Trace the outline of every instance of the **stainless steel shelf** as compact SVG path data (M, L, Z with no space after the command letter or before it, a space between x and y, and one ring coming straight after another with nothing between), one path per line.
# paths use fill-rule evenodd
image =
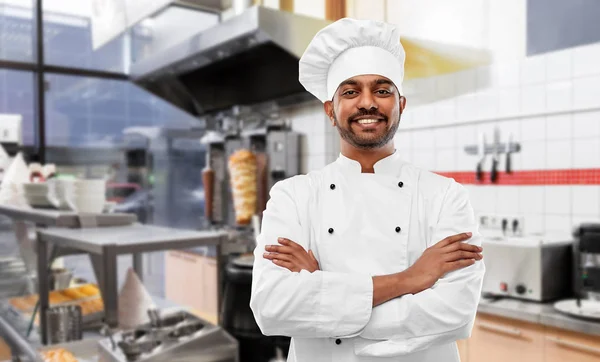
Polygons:
M217 263L221 264L220 255L220 245L228 240L227 232L220 231L192 231L146 225L135 224L130 226L122 227L75 229L50 228L38 230L38 275L40 300L42 343L46 345L47 339L45 324L46 320L46 312L49 306L48 299L49 288L48 283L47 266L53 248L65 249L89 253L99 286L101 290L105 308L105 322L112 327L116 327L118 323L117 257L122 254L137 254L148 252L191 248L209 245L217 245ZM136 270L139 276L142 270Z
M5 205L0 205L0 214L17 220L33 222L39 225L72 228L81 227L80 215L74 212L55 210L51 210L17 207ZM119 226L131 225L137 221L137 217L132 214L92 214L86 216L95 218L98 227Z

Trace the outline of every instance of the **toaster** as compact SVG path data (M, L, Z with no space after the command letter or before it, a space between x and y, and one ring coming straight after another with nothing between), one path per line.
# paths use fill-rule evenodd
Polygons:
M483 253L486 270L483 283L482 293L486 296L502 296L540 302L549 301L568 297L572 292L572 240L541 236L529 236L525 237L500 237L484 239L483 244Z

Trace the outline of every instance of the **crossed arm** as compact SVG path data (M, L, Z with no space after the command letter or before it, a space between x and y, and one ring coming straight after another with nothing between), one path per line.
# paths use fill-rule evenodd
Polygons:
M263 333L313 338L326 337L348 337L361 336L364 340L355 352L360 355L387 356L407 354L433 345L455 341L468 335L479 298L484 267L480 259L480 235L457 234L456 225L476 227L471 208L462 190L453 190L452 199L445 201L442 214L449 215L445 220L441 220L434 236L443 240L427 250L414 266L400 273L375 277L320 271L317 262L308 250L307 235L303 233L294 203L294 187L279 184L273 188L268 207L264 214L263 229L256 251L251 306ZM271 245L281 237L280 245Z

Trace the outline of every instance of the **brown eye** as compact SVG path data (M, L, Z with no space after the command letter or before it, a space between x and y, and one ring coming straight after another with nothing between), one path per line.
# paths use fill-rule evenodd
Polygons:
M346 91L342 94L345 95L353 95L357 93L357 92L353 90L350 90Z

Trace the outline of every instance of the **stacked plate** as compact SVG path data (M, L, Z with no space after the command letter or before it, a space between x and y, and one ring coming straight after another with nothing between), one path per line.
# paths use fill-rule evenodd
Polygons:
M48 196L49 188L47 183L23 183L24 194L25 198L30 206L35 207L52 208L56 206L51 202Z

